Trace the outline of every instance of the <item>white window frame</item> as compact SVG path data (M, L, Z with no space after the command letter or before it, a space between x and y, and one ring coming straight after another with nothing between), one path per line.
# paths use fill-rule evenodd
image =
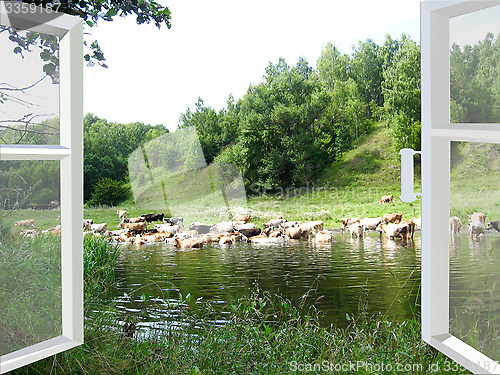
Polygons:
M449 333L449 231L450 191L450 145L452 141L500 143L500 123L478 124L450 124L450 46L449 23L451 18L495 6L500 5L500 1L425 1L421 2L422 114L422 298L422 339L473 373L500 374L500 364Z
M60 145L0 145L0 160L60 160L60 177L61 224L63 229L61 236L62 327L62 335L13 352L0 357L0 374L4 373L82 344L84 339L83 330L83 234L82 230L83 210L83 25L81 18L63 14L48 22L33 27L37 20L36 15L22 12L16 15L7 12L4 3L0 1L0 17L2 25L39 32L59 37L60 75Z

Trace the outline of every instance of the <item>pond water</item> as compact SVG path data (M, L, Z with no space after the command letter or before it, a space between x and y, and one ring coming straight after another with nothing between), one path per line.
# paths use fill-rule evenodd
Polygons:
M331 244L320 244L305 240L290 240L287 244L265 245L253 245L241 243L225 247L213 244L200 249L177 250L170 245L124 247L120 257L117 272L118 285L112 296L126 315L131 315L145 325L153 326L162 325L167 317L169 321L175 313L179 291L184 296L191 292L192 300L211 301L222 309L228 304L234 304L241 296L247 296L258 287L273 294L279 294L296 302L307 293L307 303L315 303L322 316L322 324L327 325L334 323L341 326L349 324L345 314L354 315L364 312L370 315L380 313L392 318L410 318L419 295L420 283L420 235L416 234L414 243L409 245L399 241L392 241L373 232L361 239L351 238L348 234L334 233L335 242Z
M183 323L180 312L183 304L180 294L192 296L191 303L210 300L220 314L215 320L222 325L228 304L234 304L241 296L247 296L258 288L297 301L307 293L307 303L314 303L321 313L321 323L326 326L333 323L345 327L349 322L345 315L355 316L364 313L398 319L413 318L416 305L420 307L421 247L420 233L416 232L413 244L388 239L373 232L361 239L351 238L348 234L334 233L335 242L331 244L319 244L305 240L290 240L287 244L265 245L253 245L241 243L225 247L213 244L200 249L177 250L170 245L123 247L117 270L117 287L110 296L123 313L123 320L134 320L142 328L182 327ZM500 288L495 287L499 276L498 267L494 261L500 254L500 234L489 230L484 238L471 240L465 232L450 243L450 328L457 336L494 357L500 353L498 341L500 326L496 319L500 305ZM492 335L494 339L486 339Z

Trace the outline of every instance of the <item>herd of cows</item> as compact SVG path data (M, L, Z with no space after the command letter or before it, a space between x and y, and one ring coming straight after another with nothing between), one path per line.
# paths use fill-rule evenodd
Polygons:
M221 245L227 245L240 241L246 241L253 244L267 244L287 242L290 238L296 240L311 238L315 241L324 243L333 242L333 231L324 229L324 221L289 221L280 216L263 224L262 229L251 223L251 215L235 215L231 221L209 225L198 222L192 222L186 230L183 217L168 218L162 213L144 214L139 217L127 217L127 211L118 210L117 214L120 221L116 229L112 230L106 223L94 223L93 220L85 219L83 223L83 228L85 233L109 237L113 243L131 243L137 245L160 243L171 243L177 248L200 248L209 243L217 243ZM386 236L390 239L400 239L407 242L413 241L414 232L421 229L421 218L415 218L405 221L401 213L390 213L373 219L369 217L341 218L341 232L349 232L351 237L362 238L367 231L375 231ZM486 217L484 213L477 212L468 216L468 227L471 238L485 236L485 230L494 229L500 232L500 221L489 221L486 225ZM35 228L33 219L17 221L16 226L24 228L22 235L33 237L39 234L39 230ZM459 234L462 226L462 221L457 215L449 219L450 233L454 239ZM57 234L61 234L61 224L41 232ZM393 199L392 195L382 196L379 204L391 203ZM148 224L154 225L148 230Z

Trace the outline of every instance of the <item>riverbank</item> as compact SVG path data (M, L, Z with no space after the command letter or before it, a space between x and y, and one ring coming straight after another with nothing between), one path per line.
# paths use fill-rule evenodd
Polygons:
M264 374L315 373L402 373L425 374L433 373L462 374L467 373L420 339L420 327L418 314L413 319L400 322L387 320L380 316L349 316L350 322L348 328L322 327L318 324L318 313L314 306L306 308L289 300L255 289L249 296L228 307L227 323L221 327L212 320L213 310L210 303L199 303L195 309L189 309L189 295L179 300L179 313L184 319L183 329L163 329L146 338L142 338L135 332L133 322L125 327L116 325L112 306L106 314L89 312L86 317L85 344L79 347L17 370L11 374L93 374Z

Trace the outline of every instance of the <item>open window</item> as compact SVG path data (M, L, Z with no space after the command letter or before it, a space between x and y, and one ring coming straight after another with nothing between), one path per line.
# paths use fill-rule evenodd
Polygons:
M490 92L499 86L498 74L482 70L482 87L477 86L479 81L471 78L466 72L460 77L453 64L462 64L465 68L473 66L474 62L466 58L456 60L457 56L464 56L464 46L483 42L489 33L494 33L494 38L498 38L500 1L422 1L421 6L422 96L422 338L427 342L466 368L475 373L491 373L500 374L499 355L482 344L483 340L475 341L452 327L455 317L455 309L450 310L450 253L453 249L450 239L450 216L454 216L458 192L473 180L456 173L457 168L471 166L466 161L456 157L462 151L466 150L466 158L478 160L481 152L495 154L500 142L500 121L498 108L490 102L482 100L463 102L460 96L468 91L478 98L482 89ZM491 327L483 327L485 333L489 328L498 343L498 332L495 328L499 310L494 308L489 311ZM484 191L494 187L490 184L483 189L478 189L475 197L484 197ZM488 69L497 66L492 59ZM497 51L493 58L500 58ZM466 218L463 227L468 226ZM471 205L471 214L475 211ZM490 84L484 85L490 79Z
M0 374L4 373L79 345L83 343L83 240L82 236L83 202L83 28L81 19L19 2L2 2L0 4L0 48L2 52L0 87ZM21 43L36 39L44 43L33 43L27 51Z

